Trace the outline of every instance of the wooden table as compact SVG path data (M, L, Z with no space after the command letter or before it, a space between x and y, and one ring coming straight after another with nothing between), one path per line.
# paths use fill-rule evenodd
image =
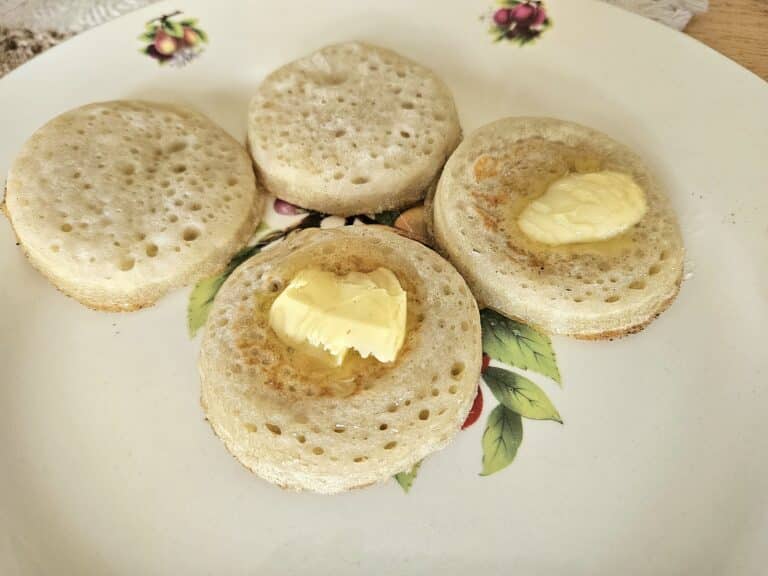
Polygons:
M686 32L745 67L751 70L764 79L768 81L768 0L710 0L709 11L694 18L686 29Z

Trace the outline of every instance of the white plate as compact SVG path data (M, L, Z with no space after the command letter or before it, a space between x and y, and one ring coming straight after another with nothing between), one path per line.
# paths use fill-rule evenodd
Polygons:
M479 477L481 424L459 435L455 443L427 461L408 496L394 483L331 498L284 492L253 477L228 455L201 416L195 363L198 343L188 337L184 318L189 289L173 294L151 309L125 315L92 312L58 293L26 263L5 220L0 228L0 574L480 574L763 574L768 560L768 404L765 332L768 314L768 86L758 78L687 37L614 8L583 0L551 0L547 6L554 24L533 44L494 43L480 19L492 2L370 1L216 2L200 0L155 5L70 40L0 80L0 172L5 173L16 151L35 128L63 110L95 100L131 97L178 100L197 106L242 140L248 97L263 76L280 64L332 41L363 39L389 46L435 69L453 89L465 131L505 115L544 114L580 121L626 142L645 157L668 189L681 220L690 275L673 307L641 334L609 344L554 339L565 388L546 387L566 424L525 421L525 440L513 465L493 477ZM203 53L183 69L160 65L138 51L145 21L176 9L196 18L211 40Z

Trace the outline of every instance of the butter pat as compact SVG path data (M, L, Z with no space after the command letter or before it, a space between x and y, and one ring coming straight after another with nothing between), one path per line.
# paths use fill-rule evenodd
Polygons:
M529 204L519 216L518 225L527 236L536 241L552 245L601 241L609 239L622 233L640 221L647 211L647 203L643 189L627 174L610 171L603 171L594 173L572 174L555 181L544 194Z
M316 356L324 356L336 365L341 365L348 351L354 348L364 358L371 355L382 362L393 362L405 340L407 297L396 276L389 269L379 268L369 273L353 272L343 276L315 268L300 271L271 305L269 316L270 325L281 340L290 346Z

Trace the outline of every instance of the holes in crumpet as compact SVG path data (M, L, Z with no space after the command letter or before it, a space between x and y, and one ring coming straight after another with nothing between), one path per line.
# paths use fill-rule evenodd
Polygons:
M168 153L174 153L182 151L187 148L187 144L183 141L175 141L169 145L167 149Z
M121 271L128 271L133 268L135 264L135 260L131 257L124 257L119 262L118 266Z
M132 164L126 163L122 163L118 165L118 167L119 171L123 174L127 176L129 176L135 173L135 168Z
M196 228L192 226L189 226L184 229L183 233L183 237L184 241L190 242L195 240L200 236L200 231Z

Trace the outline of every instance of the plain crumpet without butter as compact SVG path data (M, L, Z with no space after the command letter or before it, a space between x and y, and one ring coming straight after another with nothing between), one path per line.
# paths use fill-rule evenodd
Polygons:
M19 241L32 264L66 294L97 310L132 310L150 305L168 291L208 276L221 269L249 237L258 221L264 195L258 192L249 155L229 134L199 113L178 106L140 101L115 101L86 105L58 116L36 131L23 147L8 173L5 209Z
M475 398L481 367L481 334L478 308L463 278L448 262L431 250L382 226L352 226L338 229L312 229L293 233L284 242L249 259L232 274L218 293L206 325L200 353L201 401L211 426L229 450L241 463L264 479L286 488L335 493L388 480L393 475L409 468L429 454L447 445L460 429ZM407 296L405 336L393 362L380 362L372 350L349 350L340 366L317 358L278 336L269 321L275 301L303 271L319 269L350 280L350 274L373 273L384 268L392 273ZM397 301L399 290L380 275L367 277L380 287L385 287ZM338 342L336 331L326 330L325 343ZM341 317L343 310L324 315L328 322ZM315 325L304 332L306 338L318 332ZM355 277L354 283L359 287L365 280ZM314 294L324 307L327 299Z
M459 120L450 91L432 71L392 51L363 43L345 43L327 47L278 69L263 81L251 102L249 114L249 146L263 183L271 193L294 204L322 212L343 215L374 213L407 206L421 199L460 140Z
M676 217L666 195L641 159L632 151L602 133L577 124L548 118L505 118L482 127L465 139L446 164L432 204L433 229L438 244L468 281L479 303L553 333L591 339L615 337L638 331L666 309L678 293L683 270L683 247Z

